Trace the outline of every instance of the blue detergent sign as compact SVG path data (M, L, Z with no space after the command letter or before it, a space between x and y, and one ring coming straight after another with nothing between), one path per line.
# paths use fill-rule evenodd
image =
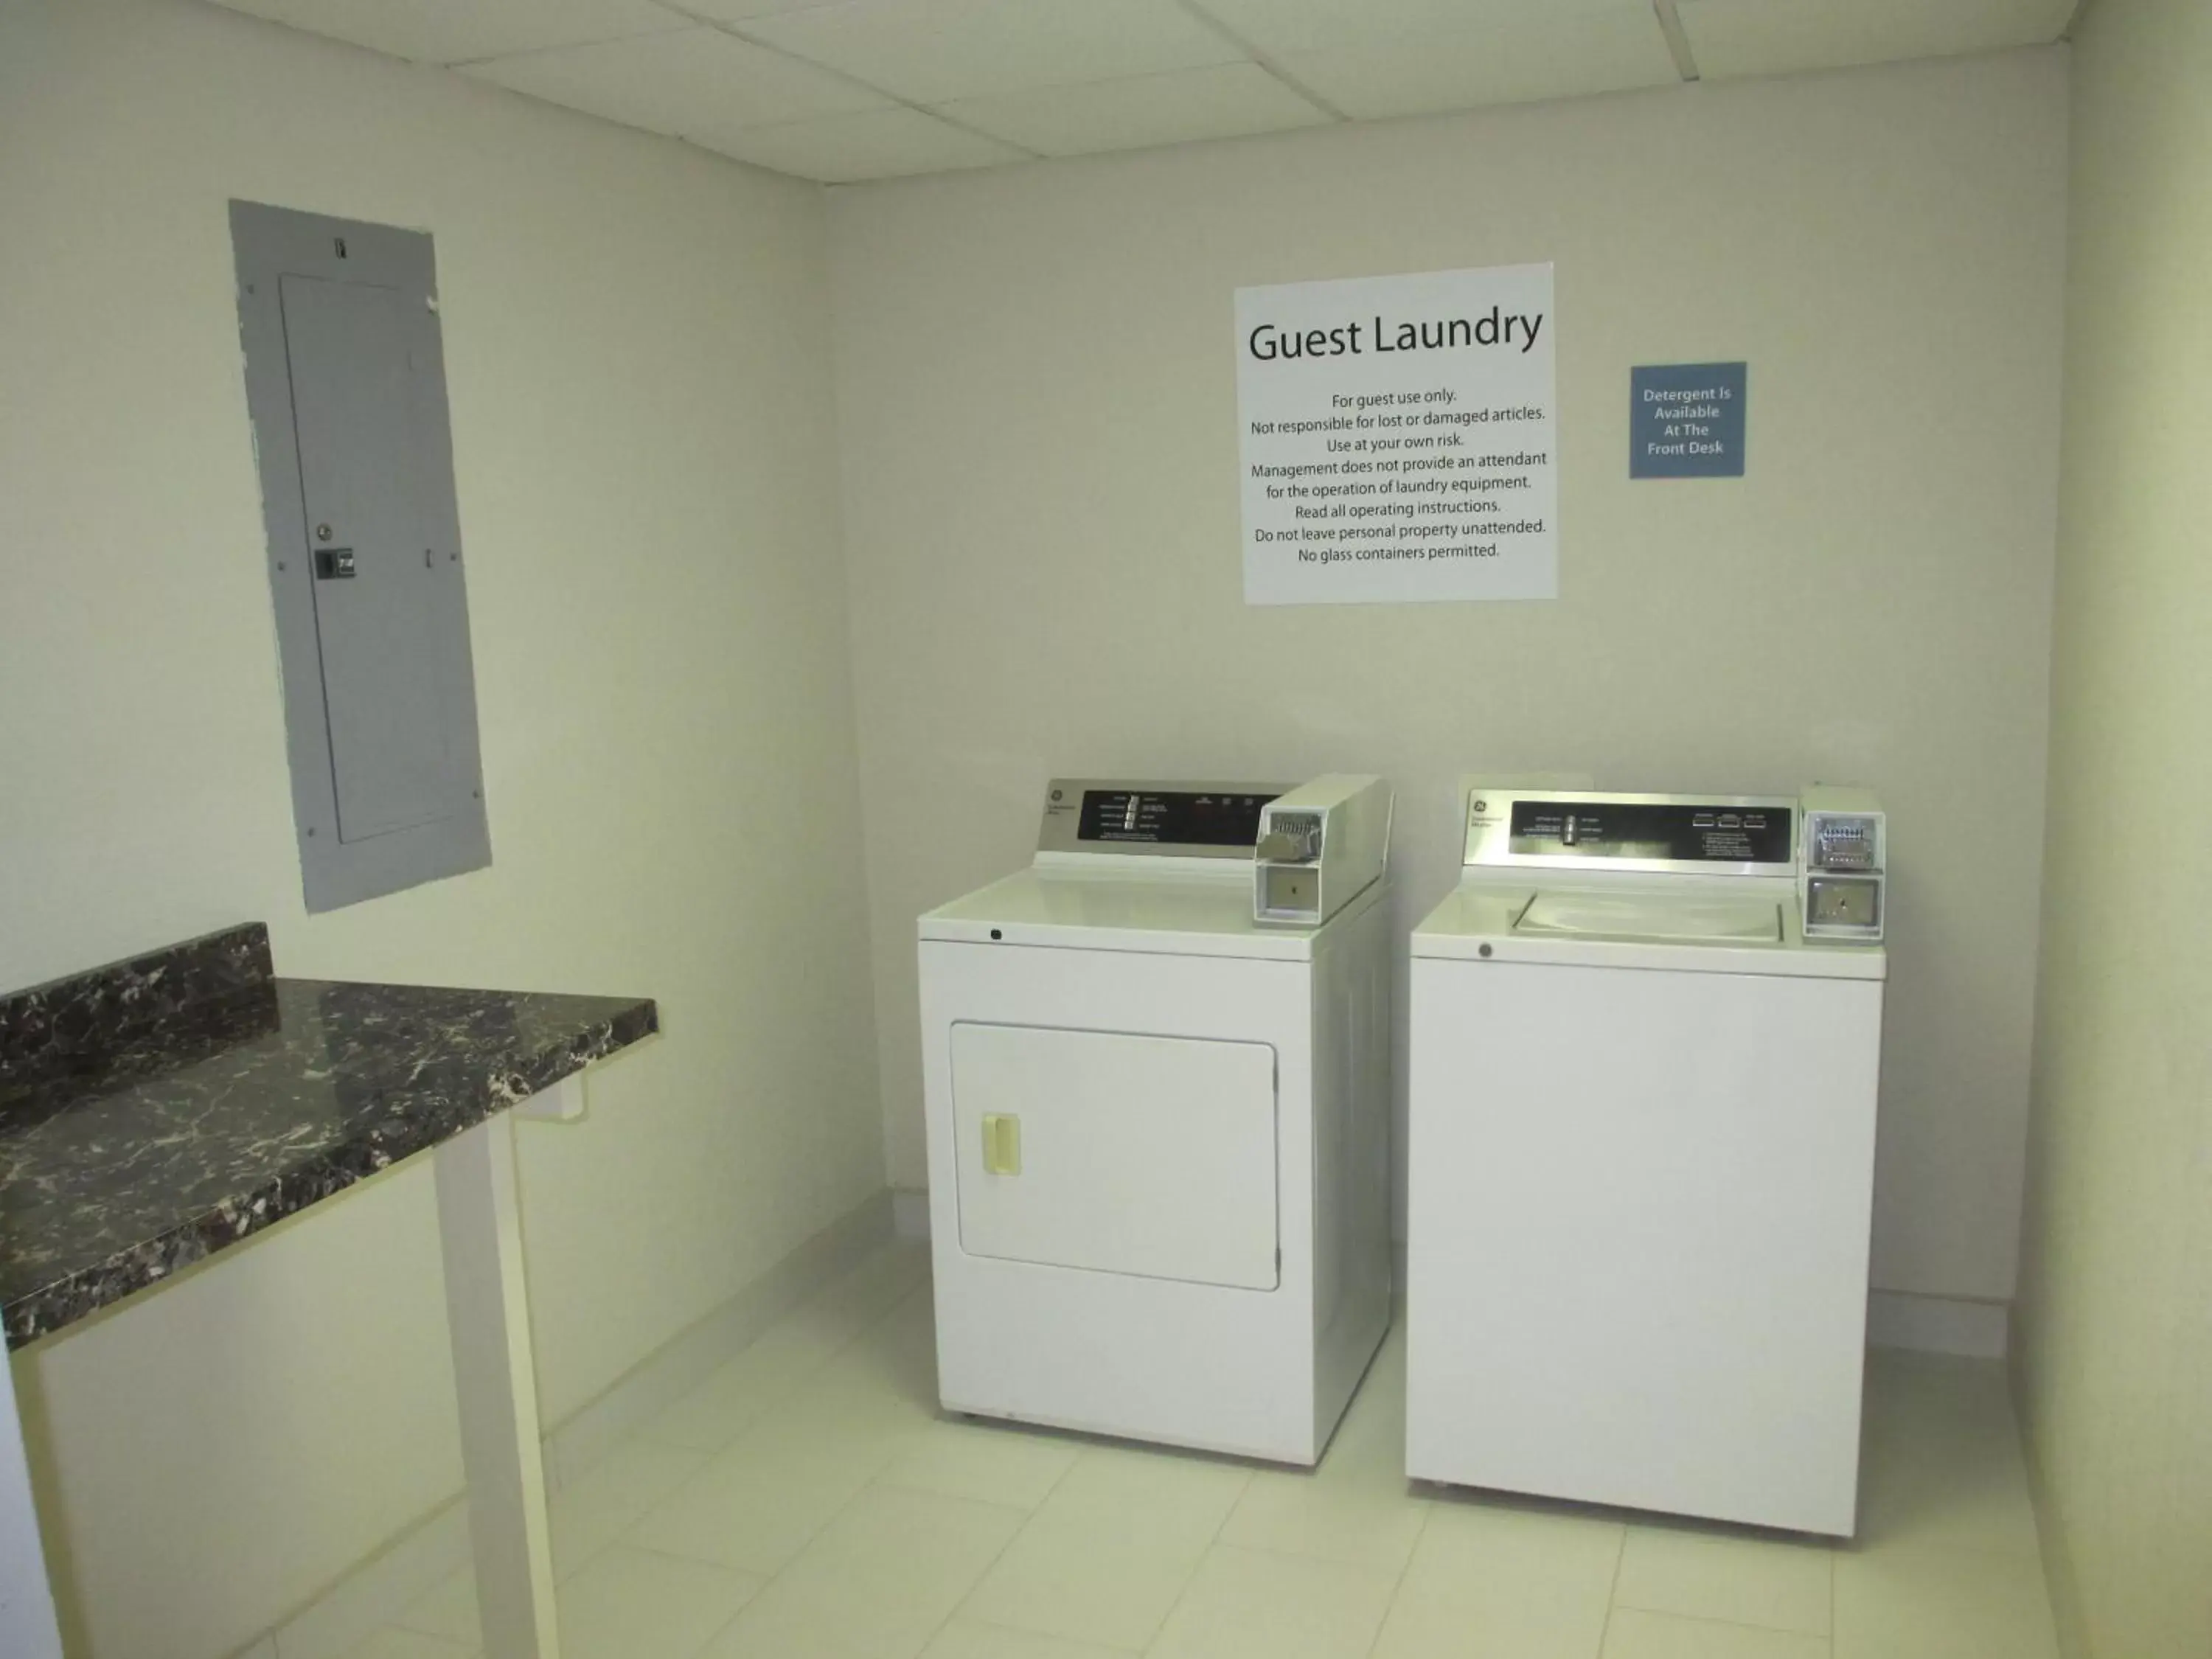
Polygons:
M1739 362L1638 366L1632 368L1631 478L1740 477L1744 474L1746 363Z

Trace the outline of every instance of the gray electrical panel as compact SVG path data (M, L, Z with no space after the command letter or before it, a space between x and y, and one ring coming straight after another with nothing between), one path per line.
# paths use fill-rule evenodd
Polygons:
M230 207L250 417L254 429L282 664L294 805L307 909L323 911L486 865L489 860L431 238L428 234L236 201Z

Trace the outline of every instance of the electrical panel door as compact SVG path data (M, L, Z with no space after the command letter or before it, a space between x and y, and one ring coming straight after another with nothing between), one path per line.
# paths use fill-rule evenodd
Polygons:
M295 810L307 908L326 910L489 862L431 238L422 234L244 203L231 204L248 397L261 477L285 696Z
M388 287L285 276L280 283L306 520L310 526L309 561L341 841L356 842L465 811L471 782L455 768L444 604L457 575L424 526L414 440L422 389L412 362L402 293Z

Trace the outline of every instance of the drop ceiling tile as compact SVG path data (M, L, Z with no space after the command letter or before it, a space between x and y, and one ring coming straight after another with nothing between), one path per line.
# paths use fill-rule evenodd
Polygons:
M742 26L748 34L814 61L834 66L915 103L936 104L1058 84L1086 82L1239 60L1243 54L1217 31L1171 0L845 0L842 3L757 18Z
M1247 45L1269 54L1397 48L1496 24L1499 20L1578 9L1623 9L1623 0L1193 0L1197 9L1212 16ZM1649 0L1628 0L1649 12Z
M876 111L733 131L702 143L725 155L778 172L835 183L982 167L1026 159L1023 151L968 131L919 111L895 106Z
M841 3L841 0L676 0L687 11L701 17L738 23L763 16Z
M1701 75L1714 78L1838 67L1999 49L2056 40L2068 25L2075 0L1679 0L1678 13Z
M702 27L621 41L533 52L471 65L460 71L547 100L649 131L704 142L738 128L885 106L890 100L834 76L710 28Z
M1284 52L1275 58L1285 72L1354 119L1382 118L1670 84L1680 78L1667 42L1646 0L1553 0L1551 4L1505 6L1477 0L1453 26L1342 48Z
M965 125L1047 155L1080 155L1279 131L1324 123L1331 118L1265 70L1252 64L1231 64L1073 86L1051 88L950 103L940 107Z
M232 9L413 61L447 64L529 50L613 40L687 27L690 20L649 0L219 0Z

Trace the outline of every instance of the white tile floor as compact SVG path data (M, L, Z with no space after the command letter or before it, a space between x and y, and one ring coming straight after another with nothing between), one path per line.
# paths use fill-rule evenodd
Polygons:
M1322 1468L1311 1474L939 1418L925 1250L890 1246L781 1324L556 1498L553 1517L566 1659L2057 1659L2023 1468L1998 1365L1877 1352L1870 1372L1860 1538L1846 1546L1605 1511L1408 1486L1401 1477L1402 1346L1388 1342ZM462 1573L360 1650L360 1659L468 1659L478 1644L473 1583Z

